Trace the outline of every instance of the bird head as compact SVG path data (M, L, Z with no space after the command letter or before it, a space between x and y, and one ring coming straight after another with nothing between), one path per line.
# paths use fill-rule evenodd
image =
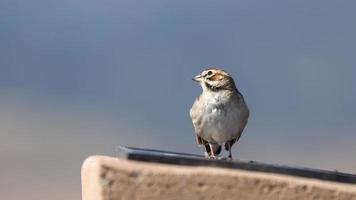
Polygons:
M236 87L233 78L228 73L221 69L214 67L209 67L193 78L193 80L199 82L204 91L205 90L215 91L223 89L230 90L236 90Z

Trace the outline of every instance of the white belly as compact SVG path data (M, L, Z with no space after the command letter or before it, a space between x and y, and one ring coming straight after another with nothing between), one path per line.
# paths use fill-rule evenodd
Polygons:
M236 138L238 138L241 133L241 127L245 125L241 121L241 112L239 108L231 105L227 102L213 102L215 101L207 103L205 107L204 112L202 123L203 123L201 137L209 142L217 143L221 144Z

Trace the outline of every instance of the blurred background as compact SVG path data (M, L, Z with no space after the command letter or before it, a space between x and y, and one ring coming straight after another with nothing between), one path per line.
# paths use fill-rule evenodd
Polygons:
M207 66L220 66L233 75L251 110L250 120L239 143L233 149L235 157L266 162L325 169L356 173L355 145L356 137L356 78L356 50L355 1L310 0L290 1L275 0L271 1L242 0L238 1L177 1L158 0L152 1L114 0L64 0L60 1L44 0L21 1L17 0L0 0L0 193L4 199L81 199L80 168L85 157L95 154L115 155L115 145L125 145L201 154L202 150L196 144L188 110L201 89L191 78Z

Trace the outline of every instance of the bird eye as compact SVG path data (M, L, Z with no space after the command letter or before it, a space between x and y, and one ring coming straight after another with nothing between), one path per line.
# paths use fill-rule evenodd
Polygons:
M212 75L213 72L212 71L208 71L207 75L210 75L208 76Z

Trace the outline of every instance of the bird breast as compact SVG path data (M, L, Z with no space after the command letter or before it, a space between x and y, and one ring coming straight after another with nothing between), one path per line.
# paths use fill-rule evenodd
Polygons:
M236 95L228 95L222 92L215 92L211 93L203 93L202 97L200 98L201 102L204 106L202 108L202 126L201 137L206 140L210 142L217 143L223 143L239 137L242 131L244 125L241 118L241 112L242 108Z

